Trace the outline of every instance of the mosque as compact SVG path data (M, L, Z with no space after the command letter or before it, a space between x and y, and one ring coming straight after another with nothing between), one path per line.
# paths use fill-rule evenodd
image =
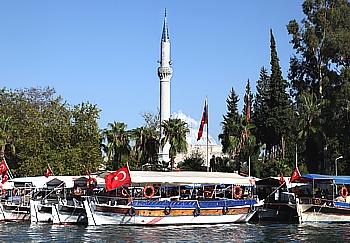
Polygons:
M170 57L170 41L167 21L166 10L165 10L163 27L161 41L159 66L158 69L158 75L160 82L160 122L170 119L170 82L173 72L171 65L172 63ZM187 153L181 153L176 156L175 161L175 167L178 162L183 161L184 158L196 151L197 151L204 155L204 159L207 166L208 161L213 155L216 157L222 155L222 146L218 145L215 139L204 131L201 139L197 142L197 137L199 126L199 122L187 116L180 111L179 113L174 113L171 117L179 118L187 123L190 131L186 136L187 146ZM159 161L164 161L169 162L169 153L170 145L166 144L163 149L160 147L158 155ZM160 133L162 138L164 137L164 133L161 129ZM207 153L207 143L208 145L208 156ZM208 144L207 141L207 136L208 138Z

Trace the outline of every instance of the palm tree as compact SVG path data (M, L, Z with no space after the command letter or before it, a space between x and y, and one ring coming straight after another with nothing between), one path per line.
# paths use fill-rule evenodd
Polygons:
M299 118L300 116L299 123L300 131L298 135L299 138L304 137L308 137L312 134L317 132L317 127L315 126L315 122L318 121L321 115L322 109L325 104L325 100L321 99L318 99L315 93L304 93L300 95L299 102L298 101L299 109Z
M157 160L157 153L159 145L158 138L158 133L155 128L156 127L142 127L144 126L131 130L131 139L135 141L135 145L134 148L136 156L140 163L141 169L144 164L156 162Z
M106 146L107 155L109 159L113 157L113 170L115 170L119 169L119 164L121 161L123 155L125 155L129 156L130 154L131 149L129 137L129 133L126 129L127 125L124 123L122 123L114 121L113 123L108 123L108 128L103 131L103 133L107 141L107 148Z
M188 124L180 119L177 118L173 119L169 119L162 122L161 127L162 127L164 132L164 136L161 141L161 145L163 148L168 141L170 145L169 155L171 158L171 169L172 171L174 167L174 163L175 155L180 152L187 152L187 149L186 134L190 132L187 126Z
M12 152L14 155L15 151L14 141L15 125L13 121L12 122L12 117L4 114L0 116L0 149L1 147L0 154L0 161L4 160L5 158L5 150L6 146L10 146Z

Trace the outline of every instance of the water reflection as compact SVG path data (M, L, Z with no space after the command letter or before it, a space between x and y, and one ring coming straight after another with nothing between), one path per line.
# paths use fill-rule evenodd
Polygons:
M5 242L150 242L154 243L159 242L233 242L237 243L250 242L350 242L349 224L288 224L264 223L260 223L215 225L187 226L136 227L128 226L96 226L92 227L76 226L55 226L43 224L41 225L31 225L27 223L0 223L1 240Z

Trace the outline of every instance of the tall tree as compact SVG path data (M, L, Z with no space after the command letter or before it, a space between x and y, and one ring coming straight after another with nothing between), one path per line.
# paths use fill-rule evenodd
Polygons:
M306 0L302 5L303 12L306 17L302 20L300 25L296 20L291 20L287 26L288 31L292 38L291 42L296 52L296 54L291 57L289 77L292 85L292 93L296 100L301 100L297 97L307 92L316 94L317 98L325 101L325 105L322 107L320 117L324 122L317 127L323 134L322 139L320 144L319 137L315 137L313 141L309 141L307 151L315 150L314 151L318 158L323 158L321 167L324 173L329 171L329 160L342 150L339 144L343 144L345 137L341 135L345 133L344 124L340 125L339 121L345 121L341 119L343 112L346 108L348 78L344 78L350 65L350 5L348 0ZM346 163L346 158L341 162Z
M108 127L104 131L104 137L105 135L107 141L107 145L110 149L109 150L112 154L109 155L114 158L113 159L113 170L115 170L119 169L120 163L122 159L122 156L126 156L130 155L131 147L130 145L129 132L126 130L127 126L125 123L119 122L114 121L113 123L108 123Z
M268 101L269 111L270 113L267 119L267 129L271 131L269 141L266 141L267 149L271 149L275 146L280 147L281 153L281 159L285 159L286 141L290 143L294 144L294 141L286 140L292 138L288 135L292 132L294 116L292 108L292 103L289 94L287 93L287 89L289 86L288 82L283 78L276 47L276 43L271 28L270 30L270 40L271 58L270 62L271 68L270 82L269 86L270 90L270 98Z
M158 149L159 145L158 138L159 136L157 131L155 127L147 127L141 126L143 127L136 128L132 130L131 131L131 140L135 140L134 151L135 153L138 160L139 160L140 167L141 169L144 164L152 164L156 165L158 158Z
M176 154L180 152L187 152L187 149L186 134L189 133L189 129L187 123L178 118L173 119L171 118L169 119L164 121L161 125L164 131L164 136L161 141L161 145L164 146L168 141L170 145L169 155L171 159L171 170L175 169L174 168L174 163Z
M5 159L5 151L6 147L9 147L10 151L14 154L15 153L15 149L14 140L16 128L11 116L4 114L3 113L0 117L0 161L6 160Z
M229 97L226 99L227 107L227 113L223 117L223 122L221 123L222 127L222 133L218 135L220 140L223 147L222 148L223 153L228 153L234 159L235 163L235 169L240 171L240 166L241 160L240 153L244 143L246 132L244 125L245 121L245 117L239 113L238 108L238 104L239 100L238 95L236 95L235 91L232 87Z
M254 123L257 128L254 133L257 139L257 143L260 143L262 146L268 140L269 134L267 120L269 116L269 110L268 101L270 98L269 93L270 95L270 90L269 86L270 82L270 78L266 68L262 67L260 70L260 75L258 81L257 79L257 84L256 88L257 90L254 101L253 106L252 122Z

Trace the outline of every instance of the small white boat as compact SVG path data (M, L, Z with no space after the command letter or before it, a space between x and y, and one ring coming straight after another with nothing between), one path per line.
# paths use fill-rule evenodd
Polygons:
M286 222L298 222L298 218L296 209L295 196L293 192L291 187L287 183L283 182L276 178L270 177L271 178L262 179L256 182L256 193L260 199L264 199L264 206L258 210L258 216L259 220L265 221Z
M114 199L109 198L103 202L97 196L88 198L83 202L86 212L89 225L106 225L110 224L133 225L174 225L197 224L245 223L248 222L263 204L254 199L249 195L244 194L251 188L250 179L236 174L215 172L211 173L205 172L135 172L131 171L133 185L137 184L139 187L121 188L119 189ZM186 187L191 188L189 193L185 192Z
M0 221L30 221L30 198L34 189L31 185L27 184L15 184L14 188L9 190L2 189L2 196L0 206Z
M52 223L55 225L87 225L88 221L87 220L86 212L81 202L77 201L74 199L72 204L70 204L66 202L55 204L52 205Z
M334 176L314 174L307 174L301 176L297 181L305 182L305 186L296 187L296 195L297 193L296 205L299 221L301 223L350 223L350 198L348 195L348 190L346 185L350 185L350 176Z
M246 223L253 217L258 207L262 206L262 203L259 203L254 200L234 200L229 199L225 200L219 200L199 201L195 200L177 201L160 201L138 200L132 202L131 205L95 205L87 200L83 202L86 210L88 220L90 225L126 224L127 225L174 225L197 224L210 224L233 223Z

